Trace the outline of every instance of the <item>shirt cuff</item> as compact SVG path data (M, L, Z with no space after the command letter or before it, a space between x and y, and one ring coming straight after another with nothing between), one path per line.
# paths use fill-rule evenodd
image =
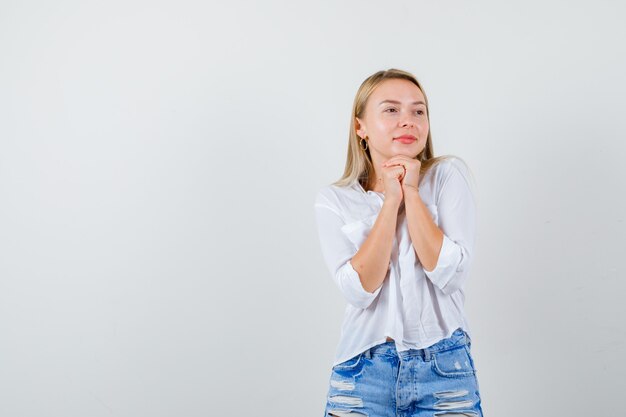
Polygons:
M443 290L448 283L455 275L458 271L456 266L460 266L460 258L462 255L458 245L447 236L444 233L443 238L443 242L439 254L435 268L431 271L424 270L427 277L439 288Z
M358 272L353 267L349 260L341 269L341 279L339 280L341 284L341 288L349 303L359 308L367 308L372 303L379 293L382 287L382 285L376 289L372 294L363 288Z

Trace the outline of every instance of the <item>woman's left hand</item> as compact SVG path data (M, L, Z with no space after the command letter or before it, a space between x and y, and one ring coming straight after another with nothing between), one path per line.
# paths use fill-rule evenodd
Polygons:
M419 160L402 155L398 155L389 159L383 163L383 166L392 166L397 165L401 166L405 169L405 173L401 181L401 184L404 192L408 187L415 188L416 191L418 189L420 168L421 168L421 163Z

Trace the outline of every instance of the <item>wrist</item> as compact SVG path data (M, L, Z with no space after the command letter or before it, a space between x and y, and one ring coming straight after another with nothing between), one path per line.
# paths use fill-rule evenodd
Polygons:
M404 191L404 200L406 205L413 206L420 203L422 200L417 188L410 186L412 187L407 187Z
M396 208L400 208L399 207L402 202L402 199L400 198L386 197L383 202L383 205L390 205Z

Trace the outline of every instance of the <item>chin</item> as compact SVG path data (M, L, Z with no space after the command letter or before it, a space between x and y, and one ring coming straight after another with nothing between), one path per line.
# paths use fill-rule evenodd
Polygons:
M421 151L419 152L412 151L404 149L405 150L403 150L396 152L396 155L401 155L406 156L411 158L415 158Z

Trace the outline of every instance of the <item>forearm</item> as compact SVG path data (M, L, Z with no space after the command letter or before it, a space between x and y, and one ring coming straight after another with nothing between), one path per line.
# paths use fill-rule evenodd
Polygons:
M422 200L417 189L408 187L404 192L405 208L409 233L412 243L420 262L426 271L430 271L434 269L437 264L438 257L443 243L443 233L434 222L428 209Z
M388 271L396 228L398 211L400 201L394 201L390 199L386 199L368 236L351 260L352 267L358 272L363 288L369 292L373 292L382 285Z

